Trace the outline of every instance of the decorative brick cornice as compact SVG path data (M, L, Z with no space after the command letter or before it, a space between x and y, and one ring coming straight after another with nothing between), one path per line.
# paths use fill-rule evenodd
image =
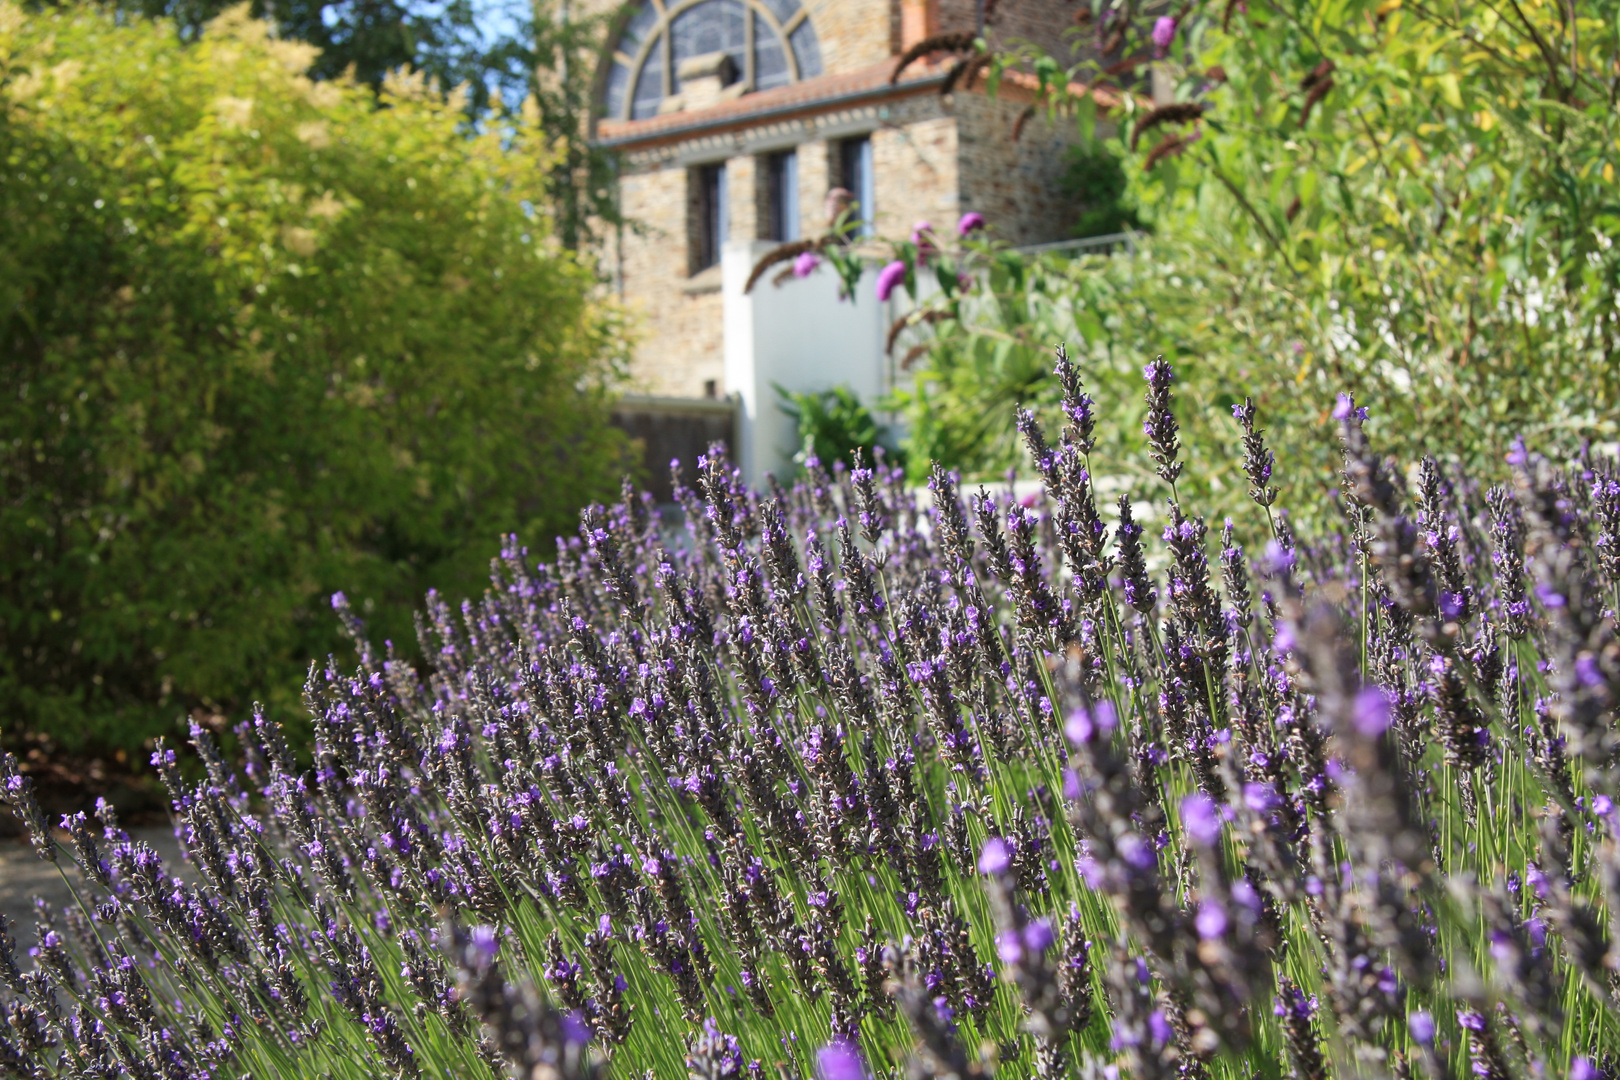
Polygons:
M896 83L891 81L896 60L890 59L850 72L829 74L714 104L705 108L628 121L599 120L596 129L597 146L627 152L633 158L664 158L658 151L680 144L687 148L702 143L726 144L745 131L769 127L787 130L805 120L831 113L860 113L879 104L937 91L949 74L948 63L911 66ZM1003 73L998 97L1026 104L1035 100L1038 83L1034 75L1011 69ZM1090 90L1083 84L1071 83L1068 90L1077 96L1089 93L1103 110L1119 106L1120 93L1105 87ZM984 84L981 78L967 92L984 93Z

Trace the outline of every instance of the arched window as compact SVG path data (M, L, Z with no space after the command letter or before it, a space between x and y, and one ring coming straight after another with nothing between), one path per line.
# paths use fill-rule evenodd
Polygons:
M614 49L606 86L606 116L616 119L639 119L656 115L662 99L680 92L678 68L686 58L722 51L730 55L739 79L751 90L764 90L821 74L821 61L816 34L799 0L644 0L628 21Z

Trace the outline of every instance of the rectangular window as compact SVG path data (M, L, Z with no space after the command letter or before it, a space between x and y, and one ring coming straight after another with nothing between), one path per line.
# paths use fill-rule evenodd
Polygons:
M797 152L789 151L771 155L766 160L766 223L770 233L765 238L783 242L800 239L798 167Z
M694 200L693 273L697 273L719 263L723 246L727 239L728 207L725 163L699 167L694 172Z
M875 206L875 187L871 138L866 136L844 140L840 148L842 184L853 196L858 205L859 236L870 236L874 234Z

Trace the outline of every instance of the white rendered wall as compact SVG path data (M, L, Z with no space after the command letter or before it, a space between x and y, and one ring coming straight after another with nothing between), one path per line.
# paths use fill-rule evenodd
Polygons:
M799 449L795 422L780 410L775 384L794 392L823 391L847 385L871 408L890 390L891 362L883 353L884 339L900 299L880 303L874 295L876 272L869 270L861 279L854 302L838 299L838 276L825 264L806 279L792 279L778 288L770 283L780 268L772 268L747 296L741 291L756 260L775 244L735 240L726 244L722 254L725 391L741 396L741 412L738 462L749 484L759 484L767 471L785 478L793 469L792 455Z

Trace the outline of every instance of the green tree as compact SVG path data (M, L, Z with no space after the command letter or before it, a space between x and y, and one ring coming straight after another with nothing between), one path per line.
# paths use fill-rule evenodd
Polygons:
M300 0L249 0L252 16L270 21L278 37L314 45L320 52L311 59L306 74L319 81L347 76L378 91L391 73L407 69L424 75L441 90L468 88L460 98L469 126L504 125L528 107L557 149L546 173L556 224L555 233L570 250L590 247L599 239L595 230L620 224L613 156L592 144L587 137L596 62L614 12L579 13L568 0ZM198 41L209 23L241 0L114 0L119 10L142 17L169 19L182 41Z
M126 745L168 728L183 710L239 711L255 696L290 716L305 664L339 647L326 598L341 587L404 655L415 647L407 613L430 584L454 597L478 592L499 534L516 530L537 538L569 528L575 508L614 489L622 446L606 422L606 391L620 347L615 315L594 301L594 275L556 243L538 179L554 163L544 131L520 118L471 139L462 132L460 102L433 93L421 76L386 80L381 97L347 79L310 80L311 47L273 38L265 24L234 8L186 46L168 25L81 6L31 14L0 6L0 338L7 352L0 390L0 715L73 741Z

